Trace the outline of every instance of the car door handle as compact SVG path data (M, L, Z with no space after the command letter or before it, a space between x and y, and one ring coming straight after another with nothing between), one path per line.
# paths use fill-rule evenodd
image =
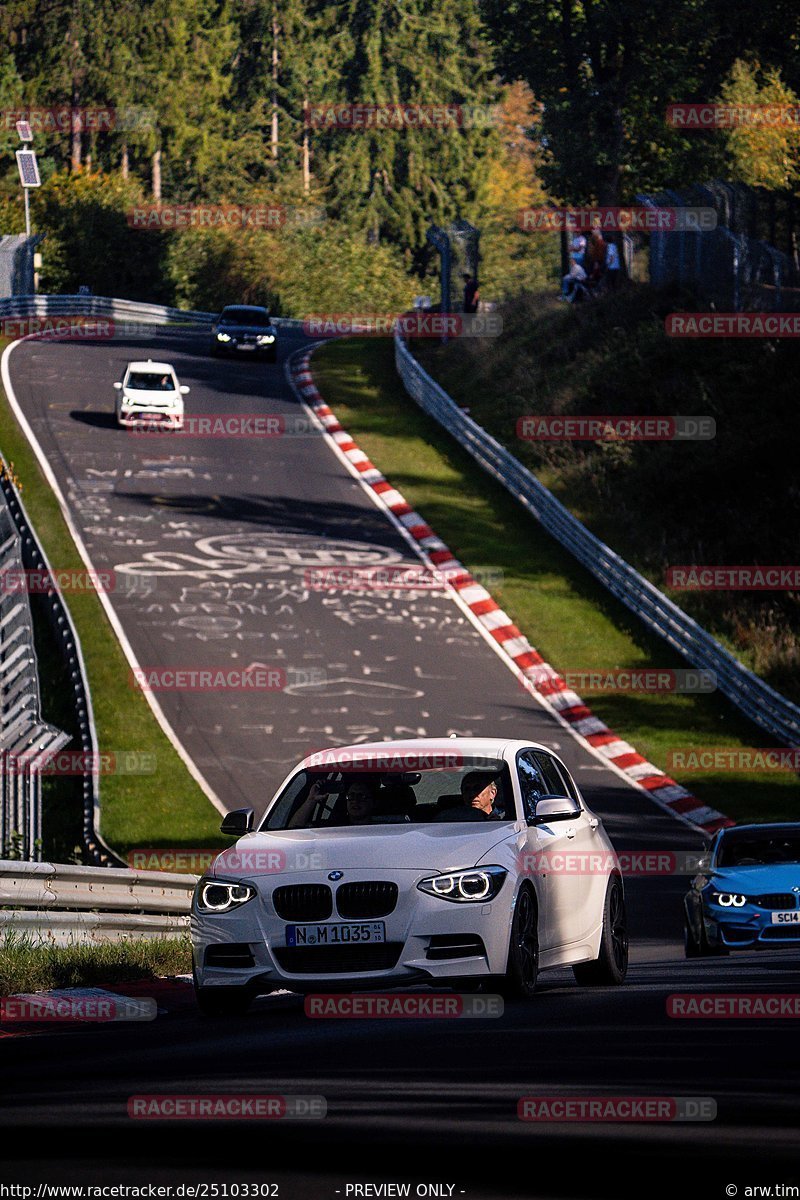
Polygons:
M599 826L599 820L596 818L591 818L589 824L592 831L596 830Z

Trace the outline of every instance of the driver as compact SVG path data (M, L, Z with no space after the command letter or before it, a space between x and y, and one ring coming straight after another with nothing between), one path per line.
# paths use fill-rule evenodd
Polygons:
M368 779L357 779L349 785L346 794L346 808L349 825L369 825L376 808L376 800L374 784Z
M487 817L497 819L502 815L494 811L494 805L498 795L498 787L495 775L489 772L481 771L473 771L468 773L462 778L460 788L463 801L465 805L482 813Z

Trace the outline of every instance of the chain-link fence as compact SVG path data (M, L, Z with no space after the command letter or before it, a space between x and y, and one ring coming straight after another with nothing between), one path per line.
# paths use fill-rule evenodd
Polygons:
M741 186L716 182L680 191L667 190L656 195L637 196L639 203L655 206L714 208L719 223L714 230L687 230L650 233L650 281L658 286L676 283L689 285L720 311L800 311L800 272L793 257L751 233L779 229L774 206L771 219L769 204ZM793 237L785 221L779 226L784 237Z

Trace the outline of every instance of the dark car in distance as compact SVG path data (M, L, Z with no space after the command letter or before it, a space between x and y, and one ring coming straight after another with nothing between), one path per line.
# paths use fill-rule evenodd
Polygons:
M277 353L277 331L266 308L247 305L229 305L224 308L212 326L211 345L211 354L215 356L240 355L263 358L275 362Z

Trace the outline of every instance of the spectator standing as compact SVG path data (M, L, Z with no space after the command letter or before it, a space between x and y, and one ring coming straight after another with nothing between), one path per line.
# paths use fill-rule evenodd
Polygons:
M562 299L573 302L579 284L586 280L586 271L584 266L586 247L586 238L580 235L573 239L570 255L570 268L568 274L562 278Z
M463 313L475 313L478 311L479 289L477 281L471 273L465 272L463 276L465 282L464 286L463 301Z
M621 260L618 246L613 242L609 242L607 246L605 265L605 270L607 285L610 290L616 290L622 278Z

